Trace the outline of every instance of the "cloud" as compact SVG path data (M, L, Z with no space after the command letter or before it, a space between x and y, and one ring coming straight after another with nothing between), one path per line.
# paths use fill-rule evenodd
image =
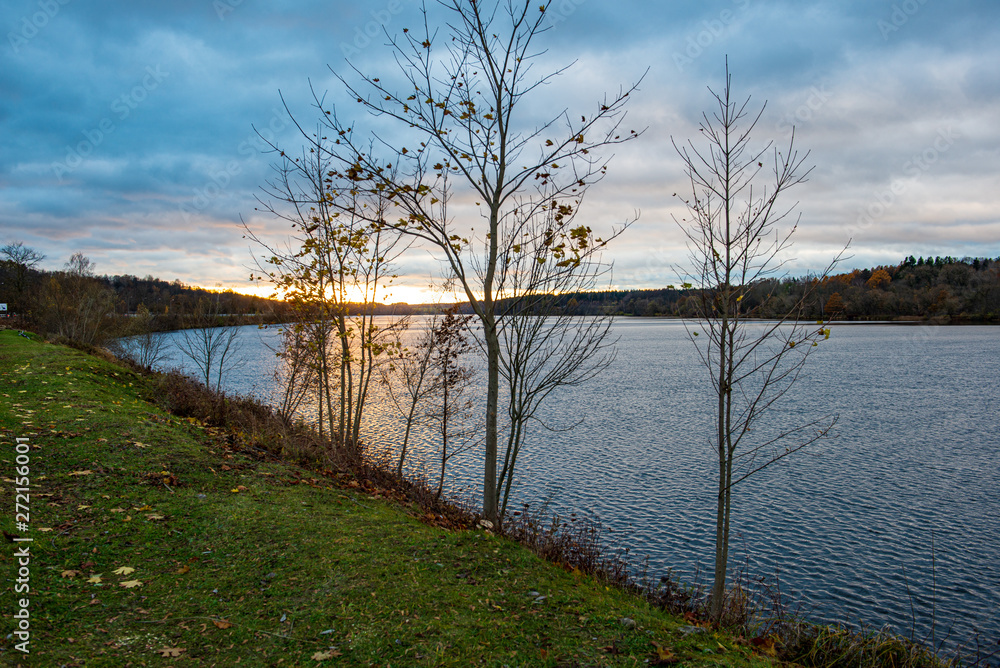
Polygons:
M630 105L627 127L647 130L640 140L616 148L608 178L590 191L582 217L600 227L621 223L641 209L641 218L610 250L618 286L653 287L671 281L671 267L684 261L684 243L672 218L684 209L672 194L684 190L683 174L670 140L696 139L700 114L710 108L709 87L720 90L727 56L738 93L768 104L758 128L759 139L787 142L794 124L797 142L817 167L797 195L802 218L795 270L815 270L851 236L857 263L888 263L913 252L1000 255L1000 186L995 168L1000 148L999 4L993 2L908 0L892 3L723 0L659 3L562 0L554 3L550 30L539 38L546 66L575 65L539 92L524 116L529 128L563 109L587 114L603 95L648 73ZM40 19L38 2L0 3L0 26L5 28L0 104L0 238L22 240L48 254L50 267L58 267L77 249L92 255L103 273L148 273L191 283L239 285L252 261L239 224L241 217L276 235L283 229L254 210L275 156L257 134L293 150L302 143L281 99L308 129L316 117L309 84L343 115L358 113L329 67L351 79L345 55L361 69L401 83L382 35L420 26L418 4L410 0L365 3L321 2L262 4L230 0L170 3L56 3L59 10ZM405 261L400 285L424 286L437 265L427 254ZM403 135L384 120L360 115L358 124L397 139Z

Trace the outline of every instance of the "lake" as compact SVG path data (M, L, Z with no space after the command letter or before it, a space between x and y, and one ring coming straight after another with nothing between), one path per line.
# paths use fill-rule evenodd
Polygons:
M836 324L832 335L810 359L803 376L770 419L778 426L794 426L830 413L840 415L833 436L772 466L737 487L733 504L731 566L748 564L751 575L780 576L782 594L806 616L818 621L845 621L892 629L952 648L975 637L993 652L1000 644L1000 327ZM712 397L708 378L680 321L622 318L613 325L619 352L613 365L598 379L552 396L541 416L554 428L584 419L573 431L534 430L520 459L515 499L565 516L573 512L598 518L637 566L648 556L648 574L655 579L670 568L681 580L706 582L712 569L714 533L714 453L710 445ZM226 389L268 398L275 359L270 349L277 332L250 327L240 331L245 362L227 376ZM386 403L374 403L367 433L372 447L391 450L401 434L400 423ZM474 499L481 483L481 455L471 454L449 465L450 492ZM418 433L410 472L433 476L437 446L432 433Z

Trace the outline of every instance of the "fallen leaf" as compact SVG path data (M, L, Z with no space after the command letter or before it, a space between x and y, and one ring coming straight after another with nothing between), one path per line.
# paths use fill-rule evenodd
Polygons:
M90 601L88 605L96 605L100 604L100 600L95 598Z
M141 507L133 507L133 510L140 511L140 512L144 511L148 511L152 510L152 507L147 504Z
M149 514L151 515L147 515L147 519L151 520L152 521L161 521L165 519L166 518L162 515L156 514Z
M111 513L121 513L126 512L126 509L120 508L109 509Z
M186 565L184 565L174 573L178 574L182 574L181 575L185 574L190 571L190 567Z
M106 494L102 494L100 498L109 499L111 498L110 496Z
M79 471L75 471L68 474L70 476L76 476L91 475L93 471L89 470L83 470Z
M88 583L99 584L103 581L100 575L92 575L87 581Z
M750 640L751 645L755 647L759 651L770 656L776 656L775 642L774 638L770 636L764 636L762 637L757 637Z
M54 530L51 528L41 527L43 528L38 528L38 531L43 532L50 532Z
M80 575L80 571L72 570L66 570L61 572L61 577L74 577L78 575Z
M132 580L128 581L120 582L120 586L125 588L129 588L129 589L141 586L144 584L140 581L136 580Z
M212 623L217 627L221 629L227 629L233 626L233 624L227 620L212 620Z
M323 652L318 651L312 655L312 659L317 661L321 661L342 656L341 652L337 650L331 650Z
M82 510L87 509L92 507L88 505L79 505L77 509L78 510Z
M136 570L131 567L120 567L114 571L114 574L119 575L126 575L130 574Z
M166 658L173 657L177 657L181 655L181 654L187 650L180 648L163 648L156 651L163 657Z
M677 657L675 656L670 648L662 646L659 643L653 642L653 644L656 649L658 663L662 665L674 663L678 661Z

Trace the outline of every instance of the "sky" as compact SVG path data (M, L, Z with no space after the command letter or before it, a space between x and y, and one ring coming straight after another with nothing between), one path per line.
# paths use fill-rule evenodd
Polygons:
M604 256L615 264L611 285L620 288L657 288L676 282L687 255L683 234L674 221L684 210L673 194L685 190L683 167L670 141L698 140L698 121L713 103L708 89L721 90L727 56L736 94L766 107L753 139L787 144L792 132L814 170L785 202L802 215L786 269L794 276L819 271L850 241L845 269L897 263L909 255L1000 256L1000 4L992 0L663 0L559 0L552 3L539 66L570 69L526 100L526 123L560 112L585 113L606 94L643 79L630 102L625 126L644 131L640 139L615 147L608 176L589 191L579 218L599 231L640 215ZM305 126L315 122L310 86L367 129L381 126L347 101L334 71L352 77L347 62L372 76L399 77L385 38L421 24L420 4L413 0L262 2L251 0L104 1L58 0L0 0L0 244L19 240L47 255L42 267L59 270L75 251L90 257L99 274L149 275L205 287L248 289L256 252L244 237L243 224L276 243L285 237L289 226L256 210L275 158L258 135L296 152L303 144L282 102ZM442 268L431 250L417 247L400 259L389 301L425 301ZM430 21L440 22L441 10L431 7Z

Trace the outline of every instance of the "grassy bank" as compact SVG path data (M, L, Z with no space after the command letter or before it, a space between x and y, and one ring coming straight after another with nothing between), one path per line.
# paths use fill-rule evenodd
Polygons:
M72 349L26 339L6 330L0 332L1 528L33 542L3 542L0 566L5 581L0 632L0 664L30 666L168 666L465 665L618 666L670 664L771 666L771 659L712 631L692 632L684 620L667 615L642 600L587 576L543 561L519 545L481 530L450 531L432 525L417 506L397 503L363 481L329 477L239 447L231 435L194 420L168 414L156 406L154 382L123 367ZM15 438L27 438L30 446L30 529L15 528ZM30 602L30 655L17 652L14 614L25 596ZM14 552L30 546L29 594L14 594L18 565Z

